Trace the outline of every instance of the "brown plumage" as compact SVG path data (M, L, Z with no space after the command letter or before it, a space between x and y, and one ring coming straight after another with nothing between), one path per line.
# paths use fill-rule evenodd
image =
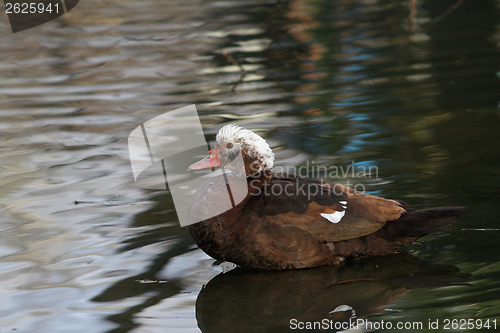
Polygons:
M244 268L257 269L293 269L319 266L339 263L346 259L383 255L396 252L404 246L429 233L449 229L466 207L445 207L412 211L405 208L402 202L390 200L359 192L343 185L290 175L272 175L271 170L274 156L266 142L254 133L233 125L229 125L222 128L217 137L217 147L204 159L192 165L190 169L225 166L230 169L229 163L237 151L242 153L247 181L245 186L230 186L225 183L238 175L238 170L231 170L234 175L226 175L226 182L208 181L194 194L191 207L191 216L206 216L205 212L227 195L228 191L235 196L249 191L243 200L231 209L219 215L191 225L190 231L197 245L213 258L232 262Z

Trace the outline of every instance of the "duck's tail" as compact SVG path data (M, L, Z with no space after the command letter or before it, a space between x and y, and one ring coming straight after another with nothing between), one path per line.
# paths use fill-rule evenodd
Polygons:
M425 235L435 232L443 231L453 228L455 222L460 217L460 213L469 207L461 206L459 207L440 207L415 210L408 209L399 219L389 222L381 229L377 232L380 237L390 242L398 240L407 244L412 242Z
M427 234L451 229L460 215L467 207L440 207L428 209L414 210L406 208L407 212L403 213L400 218L386 223L382 228L371 234L355 239L335 243L336 248L336 252L339 256L351 259L356 259L365 257L385 255L399 251L401 248L415 241L421 237Z
M385 235L392 239L404 237L414 237L419 238L427 234L447 230L453 228L462 211L463 211L469 207L463 206L455 207L448 206L444 207L441 207L417 210L409 210L403 214L397 220L389 222L384 229L387 228Z

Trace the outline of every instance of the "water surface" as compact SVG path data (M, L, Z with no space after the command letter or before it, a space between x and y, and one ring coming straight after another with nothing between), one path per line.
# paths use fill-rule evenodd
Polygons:
M0 229L1 331L38 332L191 332L288 331L288 321L295 316L304 320L348 320L354 313L344 304L357 310L356 316L374 321L419 322L440 319L494 319L500 317L500 275L498 231L500 112L500 11L497 0L467 1L435 25L427 26L456 1L419 1L413 15L408 2L389 0L328 0L271 2L259 1L87 1L57 20L13 35L6 16L0 17ZM333 181L362 185L369 193L405 200L416 208L450 205L469 205L454 230L422 238L401 256L308 271L261 274L237 270L218 276L225 268L196 248L186 228L180 228L169 192L143 190L134 184L128 156L127 137L138 125L164 112L196 103L209 142L222 125L235 122L264 136L275 150L278 166L377 167L377 175L362 178L341 176ZM287 286L280 288L272 282L281 281Z

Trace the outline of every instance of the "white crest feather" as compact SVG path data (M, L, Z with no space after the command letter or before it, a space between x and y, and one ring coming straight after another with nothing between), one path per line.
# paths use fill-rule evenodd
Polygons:
M272 169L274 161L274 154L265 140L255 133L251 131L234 124L229 124L220 129L216 137L216 142L218 146L223 146L229 142L232 142L240 144L241 148L245 148L250 156L258 159L260 165L258 171L262 171L268 169Z

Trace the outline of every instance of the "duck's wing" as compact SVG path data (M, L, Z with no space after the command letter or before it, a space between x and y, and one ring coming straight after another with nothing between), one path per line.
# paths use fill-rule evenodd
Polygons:
M288 178L273 178L271 182L262 187L260 192L249 200L244 210L251 210L256 223L273 224L280 226L298 228L313 235L315 239L328 243L352 239L373 233L381 228L386 222L398 219L405 210L400 202L386 199L363 193L342 185L305 178L286 177Z

